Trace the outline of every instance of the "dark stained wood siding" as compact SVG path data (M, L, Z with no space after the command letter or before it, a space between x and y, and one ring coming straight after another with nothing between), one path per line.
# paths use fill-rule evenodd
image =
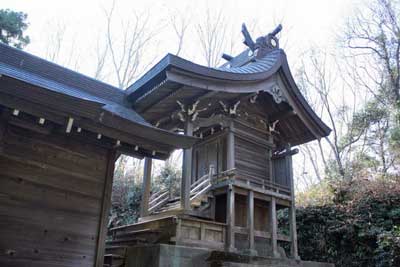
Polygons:
M235 226L243 227L247 227L247 211L248 213L247 204L247 199L245 196L238 194L236 194L235 197Z
M107 164L107 150L76 141L66 135L43 135L8 125L3 140L0 140L0 219L0 266L95 266L99 231Z
M267 134L254 128L235 121L235 166L238 176L248 179L254 178L257 179L270 180L270 170L269 147L267 144Z
M273 182L279 185L286 186L284 187L290 188L290 180L288 172L287 165L286 157L282 157L273 160L273 169L274 177Z
M194 146L193 151L193 160L192 177L193 181L194 181L208 173L210 165L213 165L215 172L221 172L226 170L226 138L223 134L219 134L219 136L217 137L210 136L209 138L198 144Z
M254 203L254 207L255 211L254 214L254 226L256 231L269 231L269 224L270 224L268 216L268 202L267 202L263 200L255 199Z

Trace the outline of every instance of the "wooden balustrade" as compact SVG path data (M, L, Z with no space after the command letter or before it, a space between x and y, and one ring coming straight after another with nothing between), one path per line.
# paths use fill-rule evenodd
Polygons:
M254 187L259 189L271 191L282 195L289 196L291 195L292 191L290 187L279 184L272 181L253 177L246 177L242 175L237 175L234 169L218 173L213 176L212 183L215 185L226 180L232 180L237 181L245 185L250 187Z
M190 201L192 201L204 194L211 188L212 184L211 182L213 178L214 174L214 166L210 165L209 173L203 176L199 179L194 182L190 187ZM171 200L173 200L171 193L169 189L164 189L154 193L150 196L149 203L149 207L148 211L153 212L166 204ZM175 199L179 201L179 198Z

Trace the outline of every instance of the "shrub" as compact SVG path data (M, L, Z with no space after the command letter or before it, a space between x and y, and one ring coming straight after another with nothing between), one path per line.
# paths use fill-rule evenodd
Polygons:
M378 266L399 266L400 248L400 186L397 182L389 181L364 181L355 181L347 188L342 187L340 191L342 197L334 203L317 206L302 207L297 210L297 222L299 249L300 256L303 260L324 261L335 263L337 267L354 267L363 266L367 267Z

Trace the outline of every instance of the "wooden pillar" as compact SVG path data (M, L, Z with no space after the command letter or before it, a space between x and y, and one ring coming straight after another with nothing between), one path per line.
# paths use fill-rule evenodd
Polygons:
M270 233L271 231L271 243L272 253L273 257L279 257L278 251L277 238L277 220L276 205L276 201L275 197L271 197L271 199L269 209Z
M232 184L229 184L227 192L227 210L226 219L227 229L226 246L227 250L232 252L235 251L235 234L234 230L235 224L235 193L234 188Z
M267 156L268 168L267 172L268 170L269 179L271 182L275 182L276 180L274 176L273 166L272 153L272 147L269 147L268 150ZM271 144L273 143L273 138L271 133L268 138L268 139Z
M229 126L227 138L227 169L230 170L235 168L235 148L234 131L234 127L232 119L229 124Z
M290 229L291 243L291 253L292 257L296 259L300 259L299 255L298 254L297 232L296 225L296 209L294 204L291 204L291 206L289 210Z
M96 262L95 267L103 267L104 258L105 250L105 246L107 234L107 228L109 216L109 211L111 207L111 197L113 181L114 171L116 156L116 151L110 150L108 154L106 170L105 177L105 181L103 191L103 195L101 209L101 215L99 227L98 232L97 245L96 258Z
M248 196L248 202L247 200L248 206L247 219L247 223L249 234L249 253L252 255L256 255L257 253L255 249L254 230L254 191L250 190L249 189Z
M151 180L152 163L152 159L147 157L144 160L144 170L142 186L142 196L140 210L140 217L144 217L149 215L149 200L150 196Z
M290 236L291 240L291 256L296 259L299 259L298 250L297 236L296 221L296 211L295 202L294 183L293 174L292 157L293 156L290 155L286 156L286 162L288 177L290 182L291 192L291 205L289 211ZM291 148L289 144L287 147L287 152L291 150Z
M181 208L185 210L190 210L190 188L191 184L192 164L192 148L188 148L190 149L184 149L183 154L182 180L181 183ZM187 118L185 123L185 127L184 131L185 135L192 136L193 134L193 124L190 119L191 118Z

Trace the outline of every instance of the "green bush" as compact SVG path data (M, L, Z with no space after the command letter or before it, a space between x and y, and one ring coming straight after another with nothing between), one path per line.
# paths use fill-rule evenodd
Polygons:
M337 267L362 267L383 267L400 266L400 192L398 182L393 183L378 181L358 181L349 187L343 201L319 206L310 206L297 209L297 222L299 249L300 256L303 260L322 261L335 263Z

